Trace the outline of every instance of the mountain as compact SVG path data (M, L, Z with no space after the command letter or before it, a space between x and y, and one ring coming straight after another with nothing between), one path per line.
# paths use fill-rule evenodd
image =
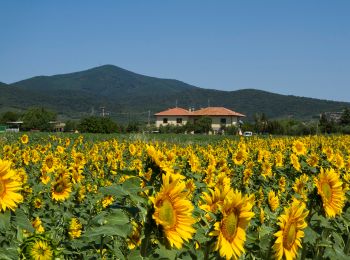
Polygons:
M207 106L209 101L211 106L224 106L246 115L251 119L255 113L263 112L270 118L293 117L303 119L311 118L325 111L340 111L345 107L349 107L350 103L322 100L310 98L282 95L254 89L248 89L232 91L221 91L196 87L177 80L156 78L142 75L111 65L102 66L79 72L50 76L38 76L8 85L3 83L0 84L0 112L9 109L24 109L31 106L43 106L57 111L62 117L77 118L98 112L103 105L113 118L120 120L147 119L149 110L152 114L176 105L184 108L193 107L198 108Z

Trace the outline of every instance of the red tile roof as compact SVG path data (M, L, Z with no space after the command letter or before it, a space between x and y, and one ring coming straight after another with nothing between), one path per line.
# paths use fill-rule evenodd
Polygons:
M154 114L157 116L184 116L191 115L192 113L185 109L176 107L177 108L173 108Z
M207 107L193 112L193 115L204 116L230 116L245 117L245 115L239 113L223 107Z
M245 115L239 113L223 107L209 107L194 111L191 112L185 109L176 107L178 108L172 108L155 114L155 116L230 116L245 117Z

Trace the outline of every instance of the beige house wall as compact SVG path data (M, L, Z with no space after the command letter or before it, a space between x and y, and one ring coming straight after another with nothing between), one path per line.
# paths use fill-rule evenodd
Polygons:
M195 119L201 118L197 116L157 116L156 119L156 127L164 126L169 125L180 125L178 126L184 125L189 121L193 123L194 123ZM217 131L223 126L230 127L228 126L236 125L238 122L239 118L235 116L209 116L212 120L212 127L213 131ZM220 120L224 118L226 119L226 124L222 124ZM177 122L178 117L179 118L183 119L181 124L177 123ZM165 118L167 119L167 123L162 122Z
M186 124L188 120L188 116L157 116L156 119L156 127L160 127L162 124L163 126L170 125L176 125L181 126ZM182 123L177 123L177 119L180 118L182 119ZM163 123L165 122L163 120L166 118L167 119L167 123Z
M212 116L210 117L212 120L212 129L215 131L219 130L222 126L226 126L226 127L230 126L235 125L238 123L238 118L234 116ZM222 118L226 119L226 124L222 124L221 121Z

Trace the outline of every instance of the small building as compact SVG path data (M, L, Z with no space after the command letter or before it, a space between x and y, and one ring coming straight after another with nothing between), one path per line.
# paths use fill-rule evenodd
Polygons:
M231 126L237 125L242 117L245 117L245 115L223 107L209 107L196 110L191 109L187 110L182 108L176 107L155 114L156 118L156 127L165 126L169 124L174 125L183 125L188 122L195 123L197 119L204 116L211 118L212 122L212 128L215 133L226 127Z
M23 121L12 121L5 123L9 126L6 128L6 132L19 132L22 124L23 124Z
M169 124L172 125L185 125L188 121L192 113L188 110L182 108L176 107L177 108L172 108L155 114L156 118L156 127L160 127L161 125L165 126Z
M66 125L65 123L58 121L51 121L49 122L52 126L52 128L54 132L64 132L64 129Z

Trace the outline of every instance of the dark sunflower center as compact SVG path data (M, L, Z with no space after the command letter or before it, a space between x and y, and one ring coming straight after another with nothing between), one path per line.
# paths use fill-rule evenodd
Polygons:
M167 199L165 200L164 200L160 208L159 213L159 218L162 222L166 223L167 226L171 228L172 227L175 225L176 221L176 216L173 207L172 203Z
M286 228L285 233L283 239L284 243L284 247L288 249L291 249L296 239L297 231L296 223L292 223Z
M241 161L243 159L243 155L241 151L238 151L237 156L236 154L236 159L237 161Z
M301 152L303 150L303 146L301 144L297 144L296 146L296 150L299 152Z
M53 166L53 159L52 158L48 158L46 161L46 163L47 167L51 169Z
M45 256L46 254L46 249L41 246L39 246L38 250L38 254L41 256Z
M56 184L54 188L55 192L60 193L62 193L64 189L64 183L62 182L60 182Z
M237 229L238 222L238 218L236 214L233 212L231 212L223 221L222 231L226 239L231 241L235 236Z
M6 190L5 184L3 180L1 178L0 181L0 196L4 194Z
M329 201L331 199L332 195L332 190L329 184L327 183L322 183L321 186L322 192L327 201Z

